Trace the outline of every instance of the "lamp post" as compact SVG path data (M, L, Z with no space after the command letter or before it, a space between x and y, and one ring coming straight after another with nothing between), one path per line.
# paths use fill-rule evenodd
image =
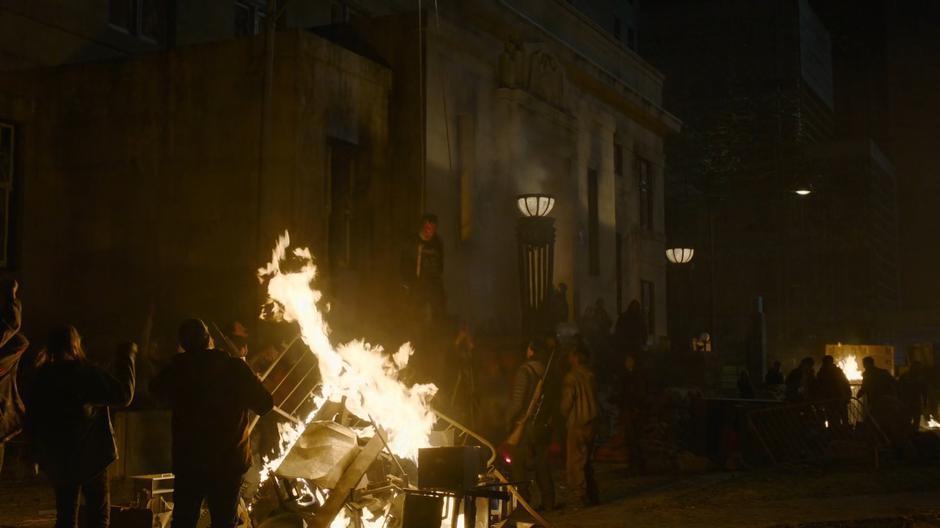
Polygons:
M555 199L545 194L525 194L517 197L516 203L521 215L517 221L518 259L523 329L530 333L547 330L550 323L548 304L553 287L555 227L553 218L547 216L554 207Z

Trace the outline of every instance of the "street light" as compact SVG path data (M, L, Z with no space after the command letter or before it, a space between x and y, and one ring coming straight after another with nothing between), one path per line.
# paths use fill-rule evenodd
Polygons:
M694 254L694 248L670 248L665 251L667 260L674 264L686 264L692 261Z
M798 188L793 191L796 195L803 197L808 196L812 194L812 189L811 189L807 187L800 187L802 188Z
M554 207L555 199L548 195L544 194L524 194L517 197L517 206L520 212L526 217L543 217L548 215Z
M554 282L554 249L555 237L554 218L547 216L553 208L555 201L551 196L544 194L525 194L517 197L517 206L522 216L517 219L518 259L523 329L531 333L540 332L550 329L551 317L548 305Z

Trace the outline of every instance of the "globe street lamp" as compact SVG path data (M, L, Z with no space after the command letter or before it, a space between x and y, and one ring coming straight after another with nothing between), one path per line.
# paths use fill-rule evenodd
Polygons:
M551 325L551 316L548 304L554 285L554 247L555 237L554 218L547 216L553 208L555 199L546 194L524 194L517 197L516 204L522 216L517 220L518 258L523 329L531 333L549 330Z
M675 264L687 264L692 261L694 254L694 248L678 247L676 248L672 248L666 249L666 257L669 262Z
M544 194L524 194L517 197L517 206L520 212L526 217L543 217L548 215L554 207L555 199L548 195Z

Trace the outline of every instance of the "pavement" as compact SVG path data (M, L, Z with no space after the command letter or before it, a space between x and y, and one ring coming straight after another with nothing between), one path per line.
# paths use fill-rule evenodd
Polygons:
M880 469L824 469L809 467L791 467L715 473L669 479L615 479L608 475L602 480L608 483L608 490L602 489L602 505L577 511L562 511L548 515L548 519L556 528L607 527L653 528L672 527L822 528L827 527L940 527L940 465L884 467Z
M824 469L801 466L683 476L627 477L622 466L602 465L597 468L602 495L602 505L575 511L569 509L550 513L547 517L556 528L607 527L654 528L670 527L827 528L940 528L940 464L922 466L898 465L878 469ZM50 489L38 481L0 481L0 528L13 527L51 527L54 520L54 499ZM113 493L115 504L126 494L117 485ZM563 475L558 475L560 497L564 497Z

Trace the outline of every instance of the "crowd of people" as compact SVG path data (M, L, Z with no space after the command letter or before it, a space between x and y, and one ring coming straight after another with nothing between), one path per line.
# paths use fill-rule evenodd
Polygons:
M592 463L600 431L605 425L605 402L614 407L618 420L614 430L606 432L619 439L632 469L642 471L643 465L640 436L648 407L648 384L637 364L637 358L646 348L647 332L639 303L634 301L614 324L600 299L587 309L577 323L578 333L549 336L530 340L525 348L525 360L516 370L511 385L509 404L505 411L506 427L511 432L524 425L524 433L519 443L509 442L513 481L520 482L520 491L525 498L530 498L529 481L532 472L539 495L537 507L548 511L562 506L557 500L549 460L549 447L554 438L560 439L564 455L569 507L582 508L598 504L600 499ZM568 317L564 283L560 284L550 302L555 325L561 329ZM607 370L603 385L595 373ZM609 365L620 373L611 375Z
M865 403L868 412L887 430L902 429L910 433L917 433L922 421L928 418L932 411L929 407L931 399L931 387L928 371L920 361L911 361L908 369L897 378L885 368L877 366L874 357L865 357L862 362L863 368L861 383L854 397ZM780 388L787 402L821 402L840 423L846 420L846 405L853 396L852 386L844 371L839 366L831 355L825 355L818 370L812 357L806 357L784 377L779 360L775 361L765 375L764 383L769 389ZM742 377L739 381L739 389L742 398L754 391L745 385ZM895 424L902 424L896 429Z
M0 440L5 441L21 431L27 436L32 457L54 489L57 528L79 527L79 507L83 504L82 525L88 528L108 527L111 510L109 468L118 457L110 409L130 406L138 391L137 345L129 342L118 345L111 368L102 368L88 360L79 330L68 324L58 325L47 334L42 347L30 348L21 332L22 310L15 281L1 281L0 286L0 375L0 402L3 406ZM203 499L207 502L213 526L234 527L237 520L237 508L244 476L251 464L249 411L262 416L273 408L273 398L244 360L216 348L207 326L199 319L189 319L178 328L178 350L167 367L152 376L148 393L161 401L171 410L172 469L175 476L173 526L196 527Z

